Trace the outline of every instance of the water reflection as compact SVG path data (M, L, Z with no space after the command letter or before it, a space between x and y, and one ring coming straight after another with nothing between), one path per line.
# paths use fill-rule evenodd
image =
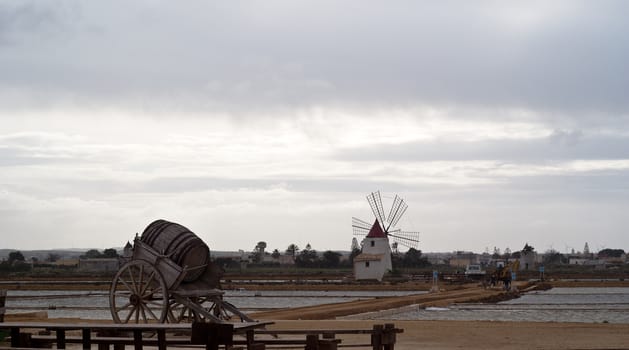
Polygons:
M470 320L493 321L526 321L549 322L574 322L597 323L601 322L618 323L629 323L629 288L555 288L547 291L534 292L526 294L519 298L495 304L464 304L454 305L448 308L435 308L417 309L388 315L384 318L395 320Z

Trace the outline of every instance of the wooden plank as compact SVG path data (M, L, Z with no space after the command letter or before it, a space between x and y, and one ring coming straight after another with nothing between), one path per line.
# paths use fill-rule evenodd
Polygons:
M63 323L35 322L6 322L2 324L2 328L42 328L50 330L64 329L65 330L79 330L83 329L102 330L116 330L131 331L135 330L150 331L155 331L161 329L176 331L191 330L191 323L165 324L160 323L150 324L122 324L108 323L104 324L94 323L71 323L73 324Z
M134 338L129 336L117 337L105 337L95 336L90 338L91 344L105 344L134 345ZM170 337L165 339L166 345L190 344L190 337ZM33 335L32 340L36 343L46 343L55 341L56 337L48 335ZM81 344L83 340L82 336L68 336L64 338L65 344L69 343L74 344ZM151 338L152 339L143 338L143 343L146 345L159 345L159 339Z
M99 330L114 330L131 331L135 330L148 331L155 331L162 329L169 331L180 331L191 330L191 323L186 323L168 324L164 323L138 324L133 323L129 324L122 324L108 323L104 324L96 323L71 323L31 322L6 322L2 324L2 328L41 328L51 330L63 329L64 330L80 330L84 329ZM255 329L274 324L274 322L268 322L224 322L233 325L235 331L245 331L249 329Z

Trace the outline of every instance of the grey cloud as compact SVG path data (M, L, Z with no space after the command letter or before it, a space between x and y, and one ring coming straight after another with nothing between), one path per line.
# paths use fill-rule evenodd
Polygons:
M4 49L18 49L21 45L29 43L36 43L56 37L67 30L77 16L77 7L66 1L49 2L33 1L28 1L10 2L4 2L0 4L0 47L6 46Z
M627 114L629 105L624 93L629 86L625 62L629 61L629 25L624 18L628 6L625 2L605 1L594 4L587 2L555 2L564 8L542 23L529 24L527 30L512 30L489 14L496 6L509 13L509 6L501 7L495 2L444 2L436 5L422 2L405 2L390 4L355 2L277 3L273 5L251 3L207 4L162 4L152 7L125 3L125 13L120 13L118 3L81 3L80 20L66 19L73 24L73 35L18 47L0 55L5 87L21 87L44 95L38 102L67 98L70 102L89 105L116 104L152 110L188 110L244 109L335 104L376 105L400 105L420 103L449 105L508 106L555 110L568 114L586 113ZM531 3L532 12L544 12Z
M40 133L18 133L14 134L0 135L0 167L6 166L25 165L37 165L59 163L75 163L88 161L88 157L75 148L74 139L70 136L60 134Z

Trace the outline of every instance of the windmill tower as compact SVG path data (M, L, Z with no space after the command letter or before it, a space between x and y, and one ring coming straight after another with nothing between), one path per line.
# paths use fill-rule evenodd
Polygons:
M367 198L375 218L373 225L355 217L352 218L353 235L364 238L361 243L362 252L354 258L354 272L356 280L376 280L381 281L385 273L392 270L391 255L391 244L393 244L396 250L399 245L409 248L417 248L419 232L404 231L395 228L408 206L400 197L396 195L388 215L386 216L383 208L380 191L369 193Z

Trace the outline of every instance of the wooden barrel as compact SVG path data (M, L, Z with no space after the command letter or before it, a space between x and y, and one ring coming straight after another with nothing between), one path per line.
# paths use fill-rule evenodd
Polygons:
M181 225L164 220L156 220L149 225L142 234L140 240L147 244L160 253L167 256L180 266L189 269L183 281L187 282L191 282L199 278L204 272L207 265L210 261L210 255L208 246L197 236L193 232Z

